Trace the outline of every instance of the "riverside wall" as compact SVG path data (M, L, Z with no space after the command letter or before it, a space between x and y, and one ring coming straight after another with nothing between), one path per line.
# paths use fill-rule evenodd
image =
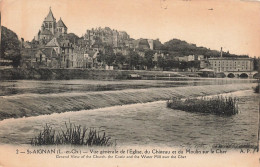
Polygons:
M142 77L154 77L158 76L159 77L172 77L181 76L178 74L173 72L153 71L143 71L135 70L137 71L123 70L103 70L81 69L36 69L30 68L32 69L16 68L10 68L8 69L0 69L0 80L60 80L81 79L91 79L104 80L123 79L127 79L127 77L131 74L138 74Z

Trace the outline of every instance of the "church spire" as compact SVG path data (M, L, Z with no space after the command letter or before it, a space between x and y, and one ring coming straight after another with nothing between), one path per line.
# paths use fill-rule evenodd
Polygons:
M53 15L51 8L50 6L49 11L49 12L47 16L44 21L55 21L56 20Z

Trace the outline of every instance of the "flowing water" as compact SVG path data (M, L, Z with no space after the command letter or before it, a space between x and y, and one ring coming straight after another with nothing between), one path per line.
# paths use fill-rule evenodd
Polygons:
M2 95L0 101L3 105L11 104L11 108L15 108L13 105L28 107L26 101L34 99L36 104L30 104L37 108L40 104L43 109L52 103L53 99L61 98L64 102L54 104L59 104L60 109L65 108L70 102L74 103L73 99L81 105L80 98L84 97L84 100L94 98L93 103L105 97L110 99L110 102L117 106L108 105L103 108L84 110L74 112L56 113L49 115L43 115L25 118L7 119L0 121L0 142L12 144L28 144L31 138L38 134L46 123L50 124L57 130L64 126L64 122L69 122L88 127L95 127L101 131L105 130L108 135L117 140L117 145L140 145L173 146L188 146L209 147L220 144L225 145L257 145L258 115L258 103L259 95L254 93L248 86L239 91L235 91L247 83L250 85L254 80L211 79L202 79L184 80L178 79L169 81L98 81L75 80L67 81L17 81L13 82L7 81L1 83L2 91ZM171 96L167 92L183 97L207 95L213 95L223 93L229 96L235 96L239 98L239 114L229 117L223 117L209 114L193 113L166 108L166 97ZM128 101L139 99L141 103L118 106L117 97L121 99L123 94ZM96 84L100 87L110 87L110 91L98 90ZM137 96L141 93L150 97ZM151 97L153 102L148 102ZM232 91L229 95L225 93ZM153 91L155 94L148 94ZM14 91L10 92L11 87ZM158 98L154 97L158 94Z

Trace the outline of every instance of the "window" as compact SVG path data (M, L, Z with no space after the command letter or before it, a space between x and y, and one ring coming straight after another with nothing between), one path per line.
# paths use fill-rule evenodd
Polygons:
M49 23L49 28L52 28L52 23Z
M42 62L42 54L40 54L40 62Z
M45 23L45 28L48 28L48 23Z

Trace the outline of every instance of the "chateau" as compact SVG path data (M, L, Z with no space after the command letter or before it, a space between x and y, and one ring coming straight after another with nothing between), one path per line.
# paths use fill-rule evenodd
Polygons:
M65 24L64 23L61 18L60 18L58 22L56 22L56 20L52 12L51 8L51 6L48 14L45 18L41 26L41 28L38 33L35 37L34 39L37 41L44 40L50 40L54 37L59 37L65 35L63 34L67 34L67 28Z

